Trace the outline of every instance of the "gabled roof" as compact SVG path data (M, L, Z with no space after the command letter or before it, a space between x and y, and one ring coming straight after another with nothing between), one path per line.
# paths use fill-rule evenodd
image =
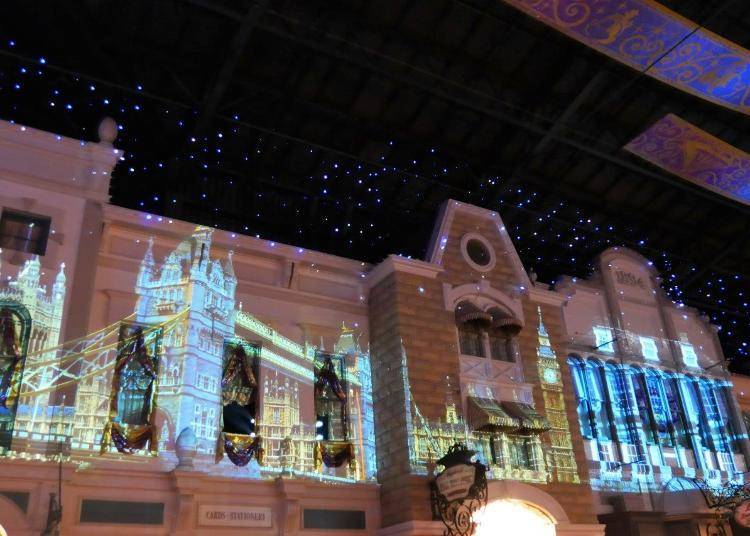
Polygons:
M457 201L449 198L441 207L438 218L435 223L427 252L426 261L441 267L451 227L457 213L466 213L474 218L491 222L492 226L497 230L497 235L511 261L511 265L520 285L527 289L531 287L528 275L514 245L500 216L497 212L488 210L474 205Z

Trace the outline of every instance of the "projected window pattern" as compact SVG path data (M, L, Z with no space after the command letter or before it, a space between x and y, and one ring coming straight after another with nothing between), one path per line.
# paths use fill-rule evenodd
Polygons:
M611 353L614 353L614 337L611 330L608 327L596 326L593 329L595 340L595 345L599 351Z
M651 423L654 442L669 447L674 447L673 417L666 399L664 387L659 373L653 369L649 369L644 372L639 370L637 375L641 381L645 383L646 389L644 394L647 398L648 414L652 416Z
M731 386L725 381L694 377L681 374L612 363L604 364L597 360L572 357L568 359L572 374L581 431L584 438L596 442L595 455L599 461L638 462L655 465L664 463L666 448L674 455L675 447L692 454L679 456L680 464L700 469L718 469L731 473L736 471L733 454L739 452L737 429L731 411ZM649 445L657 448L646 449Z
M193 427L196 438L215 439L217 430L216 415L216 409L213 407L209 407L199 404L195 404L194 410Z
M679 344L684 364L689 367L696 368L698 367L698 357L691 343L680 342Z
M219 386L218 388L219 380L217 377L206 374L200 373L197 373L196 387L204 391L215 393L219 393Z
M604 367L604 373L609 404L611 409L612 419L614 425L615 437L620 444L620 446L628 461L632 461L643 457L642 442L639 437L639 431L635 423L636 416L633 407L632 395L627 383L624 369L608 362Z
M640 336L639 340L641 347L642 354L644 358L650 361L659 361L658 351L655 340L649 337Z

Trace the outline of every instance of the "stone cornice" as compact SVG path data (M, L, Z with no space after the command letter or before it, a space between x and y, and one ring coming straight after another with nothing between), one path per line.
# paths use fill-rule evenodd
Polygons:
M106 202L109 197L110 175L122 152L107 143L84 142L28 127L0 120L0 168L3 172L3 178L9 180L100 202Z
M566 301L567 297L561 293L533 286L528 291L528 297L533 302L557 306L561 306Z
M390 274L396 272L400 272L415 275L429 279L434 279L443 271L442 267L428 262L411 259L396 255L389 255L386 259L372 269L367 275L364 281L367 288L371 289Z
M358 278L370 269L370 265L364 262L291 245L214 228L212 238L212 248L235 251L235 261L244 255L276 261L288 261L308 265L318 265L328 271L337 272ZM195 223L111 205L105 205L105 221L114 228L143 238L151 235L168 237L179 241L191 235L196 227Z

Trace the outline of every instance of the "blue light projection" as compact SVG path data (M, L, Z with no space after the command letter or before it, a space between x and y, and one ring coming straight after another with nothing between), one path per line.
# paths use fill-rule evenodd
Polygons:
M697 23L684 18L653 0L624 0L612 1L584 0L504 0L510 4L574 39L612 58L674 87L720 105L746 114L750 113L750 51L703 28Z
M587 457L599 465L591 474L592 488L599 489L640 492L649 489L659 489L676 472L692 478L700 471L705 479L711 481L740 479L746 464L741 455L740 440L746 438L733 418L731 383L722 379L698 378L690 375L627 364L607 363L591 358L587 359L571 356L568 361L573 378L581 432L586 444Z

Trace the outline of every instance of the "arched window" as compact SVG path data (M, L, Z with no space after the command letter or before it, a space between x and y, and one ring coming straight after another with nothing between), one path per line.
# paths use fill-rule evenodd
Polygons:
M490 354L492 359L511 362L515 361L511 340L511 335L506 331L494 328L488 331L490 347Z
M492 317L489 313L483 311L469 301L462 301L456 307L455 312L455 316L459 339L459 349L461 354L480 357L486 357L485 341L487 328L491 325Z
M694 380L694 384L698 392L703 405L703 418L705 431L704 433L707 437L707 443L710 449L717 454L717 459L720 469L728 471L734 471L734 465L731 454L730 442L728 438L728 431L726 427L728 423L724 419L719 408L718 393L715 391L713 382L704 378Z
M521 323L506 312L496 307L485 311L468 301L462 301L456 306L455 313L459 342L459 350L461 354L480 357L488 357L499 361L518 362L519 352L516 337L521 328Z
M594 412L596 422L597 438L601 440L611 441L613 439L612 428L612 421L607 401L607 392L603 380L602 369L603 365L599 361L589 360L585 367L587 383L592 411Z
M582 436L587 439L591 439L595 438L596 430L596 425L595 416L590 403L586 379L584 364L579 358L569 357L568 362L573 380L577 404L577 410Z
M687 449L692 448L692 444L689 432L689 426L686 421L687 414L679 395L679 387L676 378L670 374L663 375L663 385L671 420L671 425L674 431L675 442L681 447Z
M568 361L571 367L578 403L579 420L581 424L581 432L584 437L596 439L600 441L612 441L612 435L611 420L607 401L606 390L602 380L602 367L601 363L571 357Z
M621 366L608 362L604 367L605 377L608 390L610 406L617 436L617 440L620 442L622 450L628 454L628 461L643 460L644 455L632 405L629 386L624 370Z
M739 453L740 449L738 439L737 429L734 423L730 409L732 402L731 386L723 382L719 381L714 383L714 393L716 397L719 411L721 415L732 452Z
M481 357L485 357L483 334L482 326L476 321L466 321L457 323L459 338L460 354Z
M491 352L491 358L498 360L512 362L519 362L520 354L516 337L522 328L521 323L506 312L496 307L488 311L492 316L492 324L488 332L489 336Z

